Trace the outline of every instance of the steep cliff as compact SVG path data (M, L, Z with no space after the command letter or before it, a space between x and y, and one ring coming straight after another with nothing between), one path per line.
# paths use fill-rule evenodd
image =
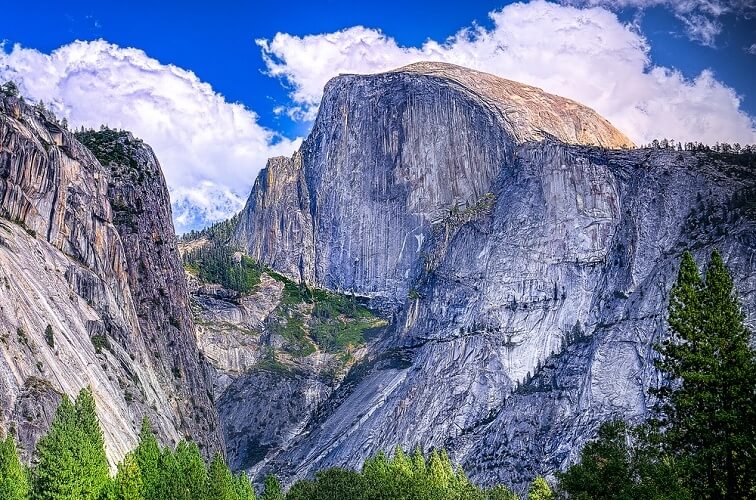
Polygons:
M361 360L373 339L378 338L387 323L364 307L359 298L306 287L267 269L252 265L228 241L228 232L237 223L235 218L192 235L185 235L180 243L190 286L190 293L199 346L213 370L215 399L221 422L230 465L236 469L252 469L269 451L286 447L308 425L319 407L343 381L350 368Z
M755 318L756 248L753 200L756 190L753 168L710 153L626 149L632 143L591 110L539 90L453 66L425 63L374 76L343 75L329 82L311 134L293 158L273 158L259 176L237 226L233 241L244 246L252 257L282 273L312 285L368 297L372 306L390 315L393 325L375 342L340 387L331 394L298 437L279 449L270 449L254 471L275 470L292 479L330 465L358 465L367 455L396 446L446 447L481 484L502 480L517 485L566 465L601 422L611 417L642 418L651 404L648 388L657 383L651 344L665 333L665 302L681 252L691 248L700 260L715 246L727 257L750 319Z
M170 443L189 435L210 452L222 446L204 367L196 347L184 280L172 227L167 190L156 159L149 147L127 134L108 131L93 133L99 140L97 153L104 165L50 114L10 96L0 98L0 281L0 394L0 428L16 435L27 458L40 434L46 430L61 394L75 395L81 387L92 385L110 459L113 463L134 446L142 415L149 415L161 439Z

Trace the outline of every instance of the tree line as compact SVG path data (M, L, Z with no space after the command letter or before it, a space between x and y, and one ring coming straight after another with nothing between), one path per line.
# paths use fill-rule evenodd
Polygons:
M691 253L685 253L669 299L668 318L671 337L654 346L658 356L655 364L664 381L653 393L657 399L652 418L644 424L634 427L620 421L606 423L599 430L598 438L583 448L580 461L563 473L556 474L560 496L581 499L736 499L756 498L756 353L750 346L752 333L746 324L733 282L720 254L714 251L702 276Z

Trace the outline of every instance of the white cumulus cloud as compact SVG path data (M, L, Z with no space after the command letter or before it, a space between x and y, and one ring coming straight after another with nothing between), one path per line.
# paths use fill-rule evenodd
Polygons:
M682 23L689 38L703 45L714 47L717 36L721 33L723 26L719 18L727 14L751 17L756 13L756 0L560 0L565 4L583 6L601 6L615 10L628 8L643 9L660 6L670 10Z
M0 81L11 79L18 82L24 95L50 103L59 117L66 117L72 127L97 127L101 124L130 130L152 146L161 163L170 189L176 226L179 232L226 218L241 207L259 171L270 156L291 154L299 144L259 125L257 114L237 103L229 103L193 73L175 66L162 64L138 49L120 47L100 40L89 42L76 41L47 54L15 45L9 53L0 49Z
M421 47L403 47L381 31L358 26L336 32L300 37L278 32L271 40L258 40L269 74L282 80L291 88L289 113L306 120L314 118L326 80L341 73L369 73L385 71L420 60L451 62L540 87L549 92L575 99L595 109L639 144L661 137L684 141L756 143L756 126L752 117L740 109L740 98L733 89L718 81L710 70L688 80L676 69L651 65L647 40L632 27L621 23L614 13L600 7L582 8L535 1L508 5L499 11L490 12L493 28L467 27L445 41L428 40Z

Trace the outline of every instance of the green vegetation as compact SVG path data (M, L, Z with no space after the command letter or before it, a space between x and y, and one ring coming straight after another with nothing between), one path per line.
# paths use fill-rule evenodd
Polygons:
M284 285L280 302L265 325L269 331L281 336L286 342L283 350L291 355L302 357L314 353L317 348L333 353L349 353L353 348L363 345L365 332L373 328L383 327L386 323L357 301L356 297L311 288L304 284L298 283L270 269L265 268L233 246L230 242L239 218L238 214L229 220L217 223L199 231L193 231L181 237L181 242L184 247L183 260L185 269L205 283L214 283L243 294L252 293L260 283L263 272ZM258 364L257 368L280 371L284 365L272 355L265 358ZM348 362L351 357L344 357L343 362Z
M350 499L359 500L406 499L427 500L455 499L484 500L514 500L518 498L512 491L501 485L488 489L482 489L471 483L462 470L454 467L445 452L432 451L427 459L418 449L410 456L398 448L390 459L384 453L379 453L365 462L360 472L336 468L329 469L316 473L314 480L305 480L295 483L286 494L286 500Z
M386 322L372 313L368 308L360 304L355 296L339 294L323 290L310 288L305 284L300 284L268 269L267 274L285 285L281 302L274 312L275 321L269 322L268 327L274 332L280 335L289 342L288 352L298 356L303 356L314 352L316 344L322 350L332 353L349 353L352 349L364 345L366 332L371 329L385 326Z
M128 131L111 129L104 125L98 130L91 129L75 132L76 139L89 149L103 166L109 166L116 177L123 175L131 175L135 181L143 181L145 175L134 154L135 150L143 146L143 140L134 138Z
M532 482L527 495L527 500L554 500L554 494L552 490L548 484L543 477L537 476Z
M49 431L37 444L36 459L30 472L19 461L13 438L9 437L0 442L0 497L4 500L168 500L253 500L256 495L246 474L233 475L219 454L207 466L196 444L184 441L180 442L174 451L168 448L161 449L147 419L143 421L138 447L126 455L118 465L115 477L110 476L104 445L103 434L96 415L94 398L90 389L83 389L73 403L66 395L57 410Z
M232 246L229 242L238 221L238 214L230 219L214 224L200 231L193 231L181 237L181 242L187 245L188 249L183 254L183 263L186 270L197 277L203 282L218 284L228 289L243 293L250 293L260 281L262 269L254 260L242 253L239 249Z
M29 497L29 487L28 474L26 469L19 460L14 440L9 436L0 441L0 498L7 500L23 500Z
M756 494L756 425L756 404L756 353L748 346L752 334L746 326L730 275L720 255L715 250L712 254L703 279L692 256L687 252L683 257L676 284L671 290L668 319L672 337L654 348L661 354L656 365L664 377L664 384L654 392L658 399L654 419L633 429L621 422L609 422L600 428L597 440L587 445L582 452L580 462L558 476L560 493L567 498L586 499L724 498L728 499L753 498Z

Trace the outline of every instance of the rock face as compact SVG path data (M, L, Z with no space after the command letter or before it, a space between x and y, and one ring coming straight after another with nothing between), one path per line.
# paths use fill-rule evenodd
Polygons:
M165 183L151 148L123 133L108 131L112 136L101 141L101 152L109 155L106 167L50 114L9 96L0 99L0 342L0 433L15 433L27 459L37 439L46 431L62 393L74 396L83 386L92 385L104 433L108 455L113 464L134 446L142 416L149 416L160 438L169 444L188 436L198 441L208 453L222 447L216 418L209 395L210 386L194 338L183 273L178 256Z
M299 436L277 449L271 447L253 471L275 470L291 481L328 466L356 466L379 449L446 447L477 482L503 481L520 487L536 474L548 474L570 462L601 422L616 416L632 420L644 417L652 403L647 389L657 383L651 344L665 333L666 298L683 251L690 248L702 263L713 248L718 248L730 267L749 318L756 319L756 225L752 204L756 191L754 170L709 153L666 150L623 150L632 143L590 109L532 88L453 66L423 63L380 75L342 75L329 82L311 134L293 158L273 158L259 176L233 237L256 259L286 275L315 286L358 294L392 317L392 326L375 342L340 387L322 403Z

